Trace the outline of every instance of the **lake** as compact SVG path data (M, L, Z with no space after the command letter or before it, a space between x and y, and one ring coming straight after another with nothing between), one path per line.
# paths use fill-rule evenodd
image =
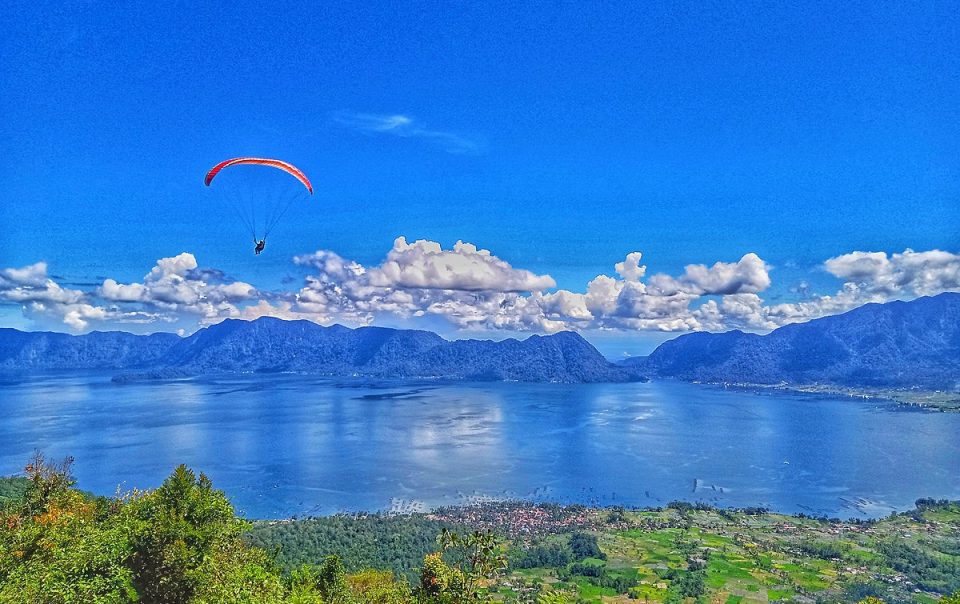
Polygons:
M206 473L231 498L240 513L252 518L316 515L355 510L414 510L486 499L515 498L600 505L659 506L676 499L846 517L874 517L910 507L919 496L960 498L960 415L905 409L884 401L736 391L674 382L580 385L365 380L286 375L231 376L167 382L112 384L107 373L73 373L5 378L0 384L0 475L18 472L36 448L51 457L74 456L78 487L100 494L158 486L179 462Z

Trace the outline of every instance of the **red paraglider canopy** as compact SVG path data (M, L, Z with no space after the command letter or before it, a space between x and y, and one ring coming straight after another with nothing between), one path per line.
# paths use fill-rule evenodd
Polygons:
M270 166L284 171L296 178L304 185L311 195L313 194L313 187L309 180L303 172L291 164L277 159L249 157L241 157L223 161L212 168L205 176L204 180L205 186L210 186L212 181L222 169L230 166L246 164Z

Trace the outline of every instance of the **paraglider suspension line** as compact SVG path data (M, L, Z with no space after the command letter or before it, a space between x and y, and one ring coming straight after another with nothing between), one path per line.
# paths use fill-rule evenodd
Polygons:
M266 222L264 237L265 238L271 233L274 228L298 199L302 198L303 194L299 191L294 193L283 203L279 203L274 206Z
M250 232L252 237L256 240L256 233L255 222L252 222L248 216L252 216L252 214L247 214L243 209L243 202L235 192L229 191L225 191L223 196L237 217Z

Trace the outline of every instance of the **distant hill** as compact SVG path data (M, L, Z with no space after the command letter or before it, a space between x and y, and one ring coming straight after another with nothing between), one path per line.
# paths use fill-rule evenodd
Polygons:
M846 313L782 327L764 336L734 331L723 333L694 333L663 343L638 368L651 376L668 377L691 381L766 384L786 383L800 385L821 384L857 388L916 388L960 391L960 293L946 293L910 301L866 305Z
M634 356L626 358L615 361L617 365L625 367L631 367L638 368L643 366L647 361L648 356Z
M960 293L948 293L912 301L869 304L843 314L785 326L763 336L740 332L686 334L659 346L650 356L629 359L613 365L577 333L565 332L518 341L447 340L432 332L371 327L352 329L338 325L323 327L308 321L288 321L265 317L253 321L227 320L183 338L169 333L141 336L120 332L95 332L81 336L0 328L0 370L110 369L122 372L121 379L182 376L226 372L297 372L343 376L397 377L568 383L630 381L645 375L715 383L821 385L855 388L913 388L960 391Z
M352 329L338 325L323 327L308 321L287 321L266 317L251 321L227 320L183 338L168 334L137 336L120 332L96 332L81 336L0 329L0 369L117 369L136 377L168 377L224 372L272 372L289 371L341 376L358 375L377 377L431 377L455 379L569 383L623 381L638 379L635 371L612 364L579 335L568 331L548 336L534 336L522 341L511 339L500 341L463 340L449 341L432 332L371 327Z
M160 333L147 336L118 332L94 332L81 336L49 332L24 332L14 329L0 328L0 369L13 370L52 369L114 369L144 366L161 361L165 353L181 340L176 334Z

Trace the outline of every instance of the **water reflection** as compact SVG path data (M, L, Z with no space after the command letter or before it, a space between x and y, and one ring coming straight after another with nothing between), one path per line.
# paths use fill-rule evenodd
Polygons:
M0 384L0 473L16 472L35 447L55 456L74 454L81 487L111 495L118 485L154 487L180 462L205 472L251 517L273 517L357 509L410 508L468 502L486 497L523 497L597 504L658 505L673 499L698 499L721 505L764 505L781 510L848 516L880 515L909 505L920 496L960 498L960 415L905 412L893 406L863 401L746 393L674 383L589 385L457 384L322 379L293 376L238 376L159 383L115 385L106 374L85 373L42 376Z

